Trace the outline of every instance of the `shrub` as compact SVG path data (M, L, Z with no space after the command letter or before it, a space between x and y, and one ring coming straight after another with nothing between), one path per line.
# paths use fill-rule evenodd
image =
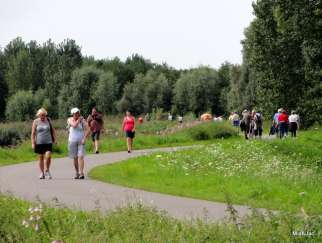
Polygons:
M205 140L222 138L226 138L237 135L237 132L230 124L224 123L207 122L200 125L195 126L189 129L188 132L191 137L195 140Z
M35 99L31 91L18 91L17 93L9 98L8 103L6 109L6 118L11 121L20 121L29 120L34 117L36 112L37 106Z
M30 137L31 129L31 128L30 124L16 124L16 123L13 125L7 126L9 125L4 126L4 125L0 127L0 146L12 146L16 145L21 141L28 137Z

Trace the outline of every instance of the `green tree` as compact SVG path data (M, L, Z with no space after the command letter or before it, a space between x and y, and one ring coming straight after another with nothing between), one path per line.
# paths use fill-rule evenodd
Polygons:
M102 72L102 71L94 67L88 66L90 67L83 67L74 71L72 75L72 79L70 83L69 88L70 93L65 95L69 96L67 100L68 100L67 104L69 104L80 109L83 115L89 113L92 107L95 106L94 93L96 91L97 83ZM69 107L69 109L71 108L73 107Z
M129 83L125 85L123 95L121 99L117 102L117 107L119 112L125 112L126 110L130 110L134 115L143 114L146 110L146 106L145 93L146 85L141 81L145 79L143 74L138 74L135 79L133 83Z
M118 90L118 85L116 77L114 76L112 72L108 72L100 75L98 80L97 89L96 89L94 94L94 98L96 105L97 109L106 114L111 113L115 113L116 109L115 108L115 103L117 98Z
M174 109L177 113L182 114L186 112L191 111L198 115L202 113L207 111L211 111L214 113L221 113L221 107L220 100L221 90L217 71L208 67L200 67L187 72L183 73L177 82L175 86L174 93L175 93L174 100Z

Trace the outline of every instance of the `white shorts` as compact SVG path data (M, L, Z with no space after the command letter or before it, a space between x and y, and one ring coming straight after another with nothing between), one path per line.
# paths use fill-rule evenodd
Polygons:
M69 157L71 158L80 157L84 157L85 155L85 145L81 144L81 141L69 141L68 144Z

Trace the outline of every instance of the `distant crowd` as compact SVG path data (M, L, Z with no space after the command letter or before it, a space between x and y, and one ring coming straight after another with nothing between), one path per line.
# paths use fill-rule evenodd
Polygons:
M240 128L242 132L244 132L245 139L254 138L262 138L263 132L263 122L264 118L261 112L254 110L250 111L246 109L242 113L242 117L241 121L237 112L232 112L229 118L233 125ZM272 118L272 122L269 133L269 136L274 135L274 134L281 139L287 137L291 132L291 137L296 137L300 122L299 115L293 110L290 116L284 108L279 108Z

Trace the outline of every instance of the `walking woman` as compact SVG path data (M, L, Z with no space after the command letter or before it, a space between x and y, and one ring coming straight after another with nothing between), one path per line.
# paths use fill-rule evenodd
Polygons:
M292 110L290 117L289 115L289 120L291 135L292 137L296 137L297 131L297 130L299 127L299 117L294 110L293 112Z
M47 112L43 107L37 111L38 118L33 121L32 128L31 136L32 148L39 156L39 166L41 173L39 179L45 179L46 175L49 179L53 179L52 178L50 171L51 160L52 146L54 142L55 144L56 138L56 134L54 129L49 118L47 118Z
M126 115L123 120L122 128L125 133L127 141L128 154L132 152L133 144L133 140L135 136L135 119L132 115L130 111L126 111Z
M104 125L103 118L103 117L101 113L97 111L98 110L94 107L92 110L91 114L88 116L87 121L88 124L91 131L91 135L95 151L96 154L100 153L99 152L99 142L101 131L103 128L103 123Z
M280 137L281 139L286 137L286 126L288 126L288 116L285 110L283 109L282 108L281 113L278 118L279 130Z
M90 132L87 123L84 118L80 116L80 110L77 108L72 108L71 113L72 117L68 118L67 125L69 130L68 147L69 153L69 157L74 160L74 165L76 174L74 179L85 179L84 172L84 167L85 145L86 139Z

